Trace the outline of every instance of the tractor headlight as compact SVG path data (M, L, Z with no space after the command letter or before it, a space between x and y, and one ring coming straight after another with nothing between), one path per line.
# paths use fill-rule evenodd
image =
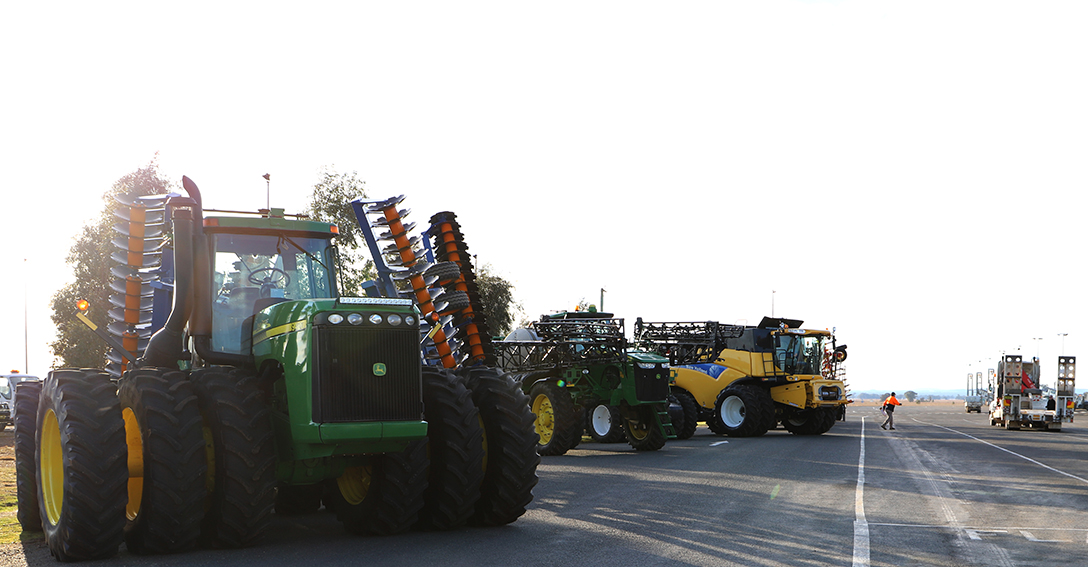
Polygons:
M392 326L398 326L402 323L402 319L400 315L395 314L391 314L387 316L387 322Z
M344 322L344 317L337 313L333 313L328 316L328 322L335 325Z
M363 316L358 313L350 313L347 318L348 322L353 325L360 325L363 321Z
M416 325L416 321L414 317L412 315L408 315L404 317L404 321L407 326L411 326Z
M379 314L376 313L369 316L369 321L371 324L376 325L383 323L383 317Z
M657 367L657 363L647 362L637 362L637 366L642 369L652 370Z

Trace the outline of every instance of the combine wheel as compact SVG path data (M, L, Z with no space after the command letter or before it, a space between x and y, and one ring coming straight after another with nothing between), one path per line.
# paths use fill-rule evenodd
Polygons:
M36 381L27 381L16 385L14 396L14 448L16 471L17 501L18 505L17 516L23 531L42 531L42 525L38 502L37 475L37 466L35 456L35 437L38 406L43 383Z
M349 532L360 534L390 535L407 531L417 522L419 511L423 508L428 472L427 440L420 440L410 443L403 452L373 456L365 466L349 467L340 478L330 482L331 486L329 491L337 517Z
M115 554L124 537L127 472L126 463L125 427L115 385L106 373L95 370L57 370L50 373L43 384L37 418L38 498L43 530L51 552L59 561L78 561L109 557Z
M424 507L420 512L417 528L446 530L463 526L473 514L480 492L483 475L483 432L478 411L461 379L447 370L428 367L423 367L423 386L424 413L428 426L428 447L429 463L428 482Z
M205 484L207 473L202 419L196 396L185 372L151 368L141 368L124 373L118 390L125 426L128 449L128 503L126 509L125 541L129 550L138 553L175 553L193 548L199 538L206 488Z
M834 410L819 408L806 410L796 410L789 413L781 420L785 429L796 435L819 435L825 433L833 427L836 421Z
M206 443L208 493L202 530L204 537L213 544L224 547L245 547L256 543L268 526L275 501L275 456L269 411L263 399L257 378L249 372L227 367L210 367L193 371L189 376L198 397Z
M674 426L676 426L678 440L688 439L692 437L697 429L699 418L699 407L695 399L691 394L684 390L678 389L674 389L672 393L669 397L670 402L678 405L682 410L682 420L677 419L673 419Z
M638 419L624 418L624 432L629 445L639 451L656 451L665 445L666 439L653 404L644 404L630 409L636 415Z
M745 384L728 386L719 394L715 406L715 413L712 419L715 421L715 433L738 437L751 437L763 435L774 425L774 404L768 392L756 386Z
M586 410L586 428L589 435L593 440L599 443L617 443L623 441L625 437L624 426L624 421L618 407L599 402Z
M482 526L497 526L511 523L524 514L533 497L532 490L538 481L536 471L541 459L537 452L537 436L534 430L534 416L530 410L527 397L510 378L494 368L474 367L463 371L465 381L479 410L484 430L484 475L480 498L470 523Z
M535 416L535 430L539 437L538 448L539 454L545 456L561 455L579 444L583 428L581 421L577 419L574 405L569 393L551 382L542 382L533 386L530 391L530 401L532 412Z

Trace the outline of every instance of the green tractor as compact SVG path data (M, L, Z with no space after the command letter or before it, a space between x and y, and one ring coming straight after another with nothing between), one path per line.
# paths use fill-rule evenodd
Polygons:
M118 232L112 319L107 329L90 326L113 345L107 369L55 369L43 382L22 384L16 391L16 442L19 519L25 530L43 529L52 554L62 562L113 556L122 541L136 553L174 553L201 543L240 548L258 542L274 513L293 514L328 507L351 533L392 534L411 529L450 529L465 525L501 525L515 521L532 499L536 465L535 440L520 391L500 379L501 372L478 365L453 369L423 363L420 334L433 335L433 325L412 298L341 296L336 282L335 225L284 215L280 208L247 215L205 217L199 189L184 177L185 196L126 198ZM155 253L165 235L174 250L159 263ZM508 482L486 482L499 475ZM491 455L497 449L515 456Z
M495 343L500 365L511 374L529 396L539 440L540 455L562 455L579 444L584 430L597 442L615 442L624 439L636 450L649 451L661 449L668 439L677 438L669 413L669 366L666 358L647 352L629 351L624 336L624 320L607 313L576 311L543 316L529 327L515 330L503 341Z

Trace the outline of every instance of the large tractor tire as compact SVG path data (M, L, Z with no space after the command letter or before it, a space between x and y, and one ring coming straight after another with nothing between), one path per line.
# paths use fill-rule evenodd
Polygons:
M310 485L291 485L281 484L277 487L274 508L274 512L279 515L290 516L307 514L315 512L321 508L324 491L324 485L319 483Z
M561 455L579 444L583 429L582 420L578 419L574 405L569 393L553 383L542 382L533 386L530 391L530 406L535 417L535 430L539 437L538 446L538 453L543 456Z
M268 406L263 399L258 379L247 371L225 367L210 367L192 371L190 378L198 398L206 446L208 491L201 536L212 545L233 548L250 546L257 542L268 527L275 500L275 451Z
M125 541L129 550L138 553L176 553L193 548L199 539L206 489L207 472L202 419L195 392L185 372L155 368L141 368L124 373L118 389L125 426L128 449L128 503L126 509Z
M530 410L527 397L508 376L493 368L473 367L461 372L472 393L472 399L477 406L484 431L484 476L480 496L470 523L480 526L497 526L511 523L524 514L533 497L532 490L538 481L536 470L541 460L537 452L537 436L534 430L534 416Z
M691 438L694 434L697 428L700 416L699 407L694 397L686 391L681 389L673 389L670 399L670 403L674 403L680 407L682 416L682 420L673 418L673 423L676 429L678 441Z
M127 476L125 429L116 386L105 372L94 370L66 370L51 371L43 385L38 411L37 433L38 497L43 530L50 551L59 561L77 561L113 557L124 537Z
M407 531L415 524L424 505L424 493L427 487L428 465L427 440L411 442L403 452L372 456L366 465L350 467L337 479L330 481L330 498L337 515L347 531L357 534L391 535Z
M821 435L831 429L835 425L837 409L828 409L818 408L806 410L794 410L782 418L782 425L786 430L796 435Z
M423 384L424 416L428 424L428 451L429 461L428 486L425 495L425 502L416 527L423 529L448 530L465 525L473 514L479 497L484 474L483 429L480 422L479 412L461 378L444 369L425 367L422 374Z
M666 440L655 405L643 404L629 409L635 417L628 416L624 418L624 432L629 445L639 451L655 451L664 447Z
M775 418L773 400L766 390L749 384L727 386L718 396L713 417L715 433L736 437L751 437L763 435L775 424Z
M17 384L13 398L14 408L14 450L16 471L17 517L23 531L42 531L42 525L38 499L37 472L37 462L35 458L37 419L38 406L42 389L42 383L37 381L28 381Z
M586 430L590 437L598 443L619 443L625 439L624 422L622 415L618 407L609 405L602 402L590 406L586 411Z

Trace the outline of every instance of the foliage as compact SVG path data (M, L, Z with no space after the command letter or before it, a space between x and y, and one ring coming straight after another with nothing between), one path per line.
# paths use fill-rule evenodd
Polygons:
M511 283L495 274L491 266L487 264L480 268L476 276L476 281L490 331L494 336L505 336L512 330L516 313L521 311L521 305L514 301L512 292L514 287Z
M904 392L903 396L908 403L914 402L918 395L916 392L908 390L908 391Z
M339 230L338 246L340 254L340 276L341 294L349 296L354 295L363 295L362 283L376 278L373 262L369 258L365 240L351 205L352 200L366 197L365 182L358 179L357 172L348 173L339 173L326 166L321 172L321 179L314 185L307 213L312 218L319 221L336 224Z
M116 235L111 228L118 220L112 213L124 206L113 198L120 194L135 193L141 195L163 194L171 191L171 184L160 176L156 156L147 166L121 177L103 195L104 206L97 220L92 224L85 224L65 260L72 266L75 279L56 292L51 301L52 319L56 329L56 340L50 344L55 359L54 366L61 367L99 368L105 367L108 346L89 329L75 318L75 302L80 299L87 299L91 305L88 315L93 323L104 329L110 320L107 315L111 305L109 301L112 261L109 256L117 249L110 243Z

